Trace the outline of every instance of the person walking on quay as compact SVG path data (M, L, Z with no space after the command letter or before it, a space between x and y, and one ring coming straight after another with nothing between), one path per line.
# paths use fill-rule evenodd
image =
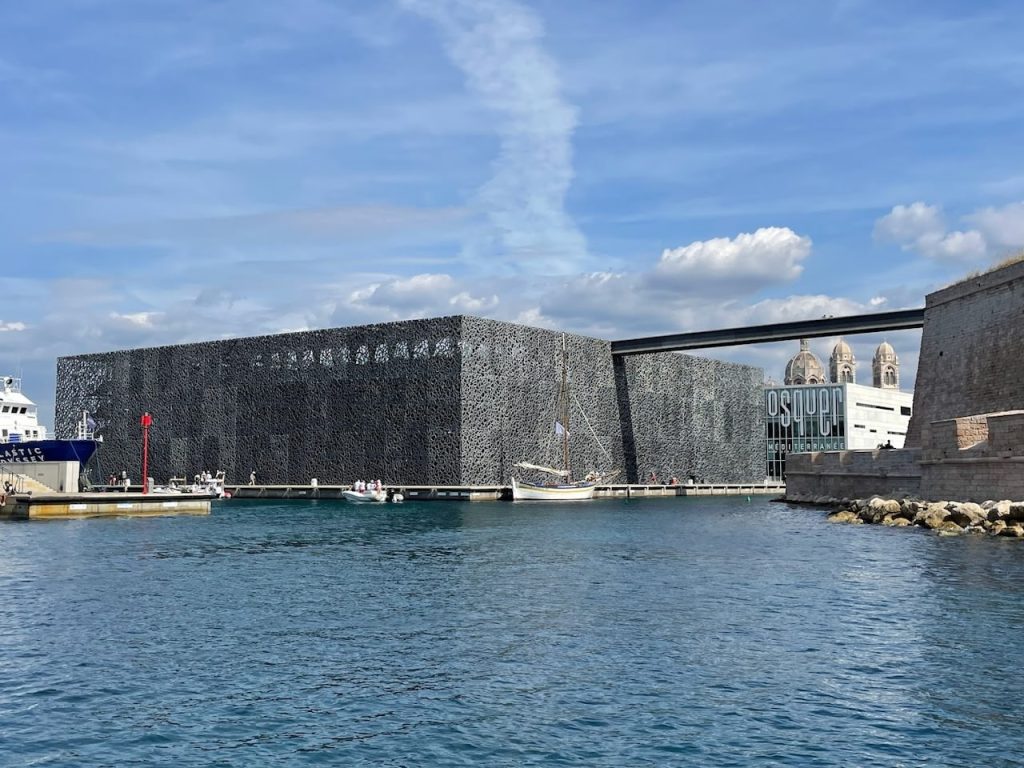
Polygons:
M256 473L254 469L252 469L249 476L249 480L248 484L251 486L255 485L256 477Z

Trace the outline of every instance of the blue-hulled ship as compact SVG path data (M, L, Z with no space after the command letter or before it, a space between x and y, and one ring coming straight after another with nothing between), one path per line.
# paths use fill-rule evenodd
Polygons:
M21 393L21 380L7 375L2 380L3 387L0 393L0 463L16 463L54 461L77 461L84 466L94 454L100 441L93 434L94 423L85 412L74 439L62 440L48 438L46 427L39 424L36 404Z

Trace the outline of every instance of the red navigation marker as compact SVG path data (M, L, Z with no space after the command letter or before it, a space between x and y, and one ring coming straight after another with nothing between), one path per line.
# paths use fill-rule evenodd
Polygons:
M148 494L148 440L149 428L152 424L152 417L147 411L141 417L140 421L143 431L142 479L143 494Z

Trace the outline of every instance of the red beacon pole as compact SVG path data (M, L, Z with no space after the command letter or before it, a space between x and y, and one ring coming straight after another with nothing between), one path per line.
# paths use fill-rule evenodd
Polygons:
M149 429L152 424L152 416L146 411L142 416L140 421L143 432L142 474L142 494L148 494L148 441Z

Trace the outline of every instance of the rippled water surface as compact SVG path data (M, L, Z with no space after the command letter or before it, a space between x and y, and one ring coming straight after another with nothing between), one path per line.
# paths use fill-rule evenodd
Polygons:
M561 505L439 502L369 507L336 502L227 502L207 518L112 519L0 524L0 764L43 766L465 765L696 766L1024 766L1024 543L983 537L940 538L923 531L829 525L821 512L757 500L672 498Z

